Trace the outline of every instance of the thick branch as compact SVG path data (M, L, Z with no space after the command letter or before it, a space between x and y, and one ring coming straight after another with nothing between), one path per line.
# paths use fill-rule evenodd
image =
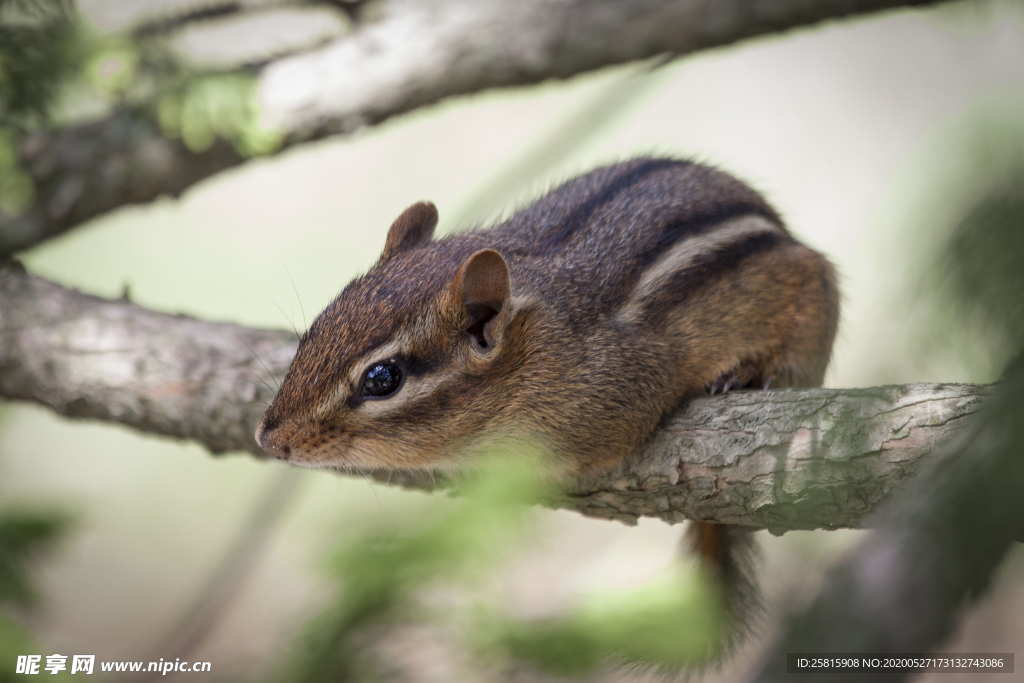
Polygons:
M782 530L858 526L876 504L933 456L933 448L957 435L965 418L975 413L992 390L986 386L922 384L865 389L746 392L695 400L662 428L646 450L612 473L575 484L570 495L552 504L594 516L629 521L648 515L672 522L692 518ZM264 381L281 378L295 349L294 335L153 312L124 300L107 300L89 296L7 266L0 269L0 396L37 402L62 415L106 420L156 434L197 441L215 452L235 450L259 453L251 434L274 389ZM434 484L433 476L386 474L386 480L429 490Z
M828 389L746 392L692 401L685 410L663 426L643 453L600 481L582 483L573 503L583 513L606 517L654 516L671 521L689 518L768 528L774 531L862 526L862 519L903 481L939 454L932 452L959 432L962 420L975 413L992 389L982 385L914 384L843 390Z
M269 402L274 392L268 372L280 377L294 353L294 335L285 332L248 329L240 326L154 312L122 300L108 300L89 296L27 274L16 266L0 267L0 396L38 402L68 417L91 418L122 424L146 432L197 441L214 452L255 449L252 435L262 406Z
M492 88L535 83L662 54L683 54L840 17L905 6L936 4L942 0L775 0L771 2L684 0L527 0L510 3L499 0L379 0L376 19L321 49L273 62L258 78L264 120L284 135L283 148L332 134L346 133L445 98ZM34 203L18 215L0 215L0 255L23 249L122 205L148 202L163 195L175 193L245 159L222 141L200 153L165 139L145 109L114 112L98 122L35 135L19 150L22 162L35 187Z
M788 666L791 653L907 653L932 651L953 633L957 615L985 592L997 567L1013 544L1024 536L1024 462L1019 447L1024 438L1020 411L1024 397L1024 357L1011 368L970 429L962 430L958 438L940 447L950 454L942 467L931 466L917 475L903 496L889 502L876 516L878 530L869 535L829 576L823 591L804 613L789 619L788 627L766 657L763 670L754 681L794 681ZM864 680L864 675L830 676L829 680ZM912 678L910 671L885 680L906 680Z
M263 103L269 120L298 138L350 131L355 128L447 97L497 87L530 84L667 53L680 55L826 20L913 4L936 4L893 0L825 0L811 3L793 0L753 3L746 0L639 0L627 3L612 0L530 0L511 3L500 0L391 0L382 21L368 25L363 30L324 49L283 60L267 70L262 85Z
M121 206L147 203L162 196L176 196L195 183L246 160L228 143L220 139L202 152L193 152L180 141L164 137L159 126L144 109L127 108L117 110L101 120L51 132L38 132L28 136L20 145L19 152L22 169L32 180L34 200L21 214L8 215L0 208L0 257L58 235L77 225Z

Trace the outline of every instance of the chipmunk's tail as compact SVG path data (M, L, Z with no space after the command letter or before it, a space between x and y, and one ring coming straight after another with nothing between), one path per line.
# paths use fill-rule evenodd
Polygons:
M745 527L699 522L690 523L683 539L688 552L697 554L720 582L724 598L727 621L726 650L734 648L748 635L761 612L762 606L755 570L758 558L757 546L751 531Z

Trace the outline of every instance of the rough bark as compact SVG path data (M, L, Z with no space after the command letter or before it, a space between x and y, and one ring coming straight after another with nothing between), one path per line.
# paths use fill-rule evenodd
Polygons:
M392 0L382 7L380 20L323 49L286 59L270 66L262 80L262 102L269 120L298 138L343 132L441 99L495 87L524 85L569 76L607 66L667 54L681 55L751 37L852 15L912 5L937 3L890 0L847 0L751 2L747 0L637 0L627 3L611 0L533 0L511 3L500 0Z
M0 396L36 401L65 416L116 422L146 432L197 441L215 453L231 450L256 450L252 443L256 416L273 395L269 374L280 374L290 361L295 346L294 335L281 331L253 330L233 324L204 321L151 311L123 300L108 300L89 296L30 275L13 265L0 270Z
M993 390L989 386L917 384L849 390L818 389L736 393L694 400L659 431L646 450L606 475L574 483L567 495L551 504L594 516L631 522L642 515L674 522L689 518L784 530L859 526L873 507L925 463L936 459L936 446L952 439ZM64 416L105 420L150 433L196 441L214 452L243 451L259 454L252 432L296 348L294 334L154 312L127 301L96 298L31 275L13 264L0 268L0 397L37 402ZM443 484L430 475L388 472L377 477L392 483L427 489Z
M836 18L913 5L934 5L943 0L774 0L754 3L749 0L632 0L526 0L511 3L498 0L380 0L372 6L374 19L357 24L353 31L322 48L271 62L257 78L264 121L284 136L281 149L329 135L350 133L361 127L454 96L499 87L525 85L663 54L679 55ZM163 137L147 108L117 111L98 121L35 134L20 147L19 156L35 190L31 205L16 215L0 213L0 256L24 249L120 206L148 202L167 194L174 195L216 173L246 161L223 140L198 153Z
M796 529L858 527L877 504L936 455L936 448L958 434L964 420L976 412L992 390L988 386L953 384L914 384L856 389L827 389L742 392L696 400L661 428L647 448L617 471L592 482L581 482L573 498L574 507L594 516L629 519L639 516L654 516L670 521L697 519L768 528L777 532Z
M756 681L791 681L786 655L794 653L870 653L878 655L931 652L952 634L960 612L986 592L993 574L1015 540L1024 539L1024 461L1019 451L1024 434L1020 408L1024 403L1024 357L1006 375L971 426L940 447L948 461L941 467L930 466L913 479L904 495L882 507L872 519L877 528L831 572L821 593L803 613L792 617L775 645L770 649ZM829 680L865 680L864 673L820 673ZM885 680L907 680L913 678L911 670L885 676Z

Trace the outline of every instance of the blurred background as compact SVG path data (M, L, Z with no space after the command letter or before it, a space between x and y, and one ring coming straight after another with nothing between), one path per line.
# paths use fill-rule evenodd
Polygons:
M21 255L29 271L94 294L116 298L128 287L134 301L151 308L258 326L302 329L345 283L375 261L390 222L407 204L426 198L438 204L443 232L501 217L546 188L594 165L649 153L693 157L728 169L767 195L800 239L831 257L841 274L843 318L827 386L846 387L925 381L992 382L1007 360L999 340L983 323L966 324L941 296L940 246L980 196L1024 167L1024 7L1020 2L991 0L842 21L696 54L652 70L634 64L560 82L449 100L346 137L314 143L222 173L175 198L117 211ZM230 578L238 590L190 658L211 661L217 681L265 678L270 663L287 657L296 635L333 589L326 558L331 544L394 507L451 505L447 499L231 455L212 457L200 448L97 423L65 421L33 406L0 402L0 493L4 506L54 506L74 520L59 543L31 565L39 604L18 614L40 652L93 652L105 659L161 657L160 639L173 629L257 504L286 472L296 480L263 550ZM526 544L495 569L482 592L524 617L547 613L596 590L641 584L673 561L680 529L649 519L632 528L563 511L536 510ZM848 531L762 534L770 620L813 594L824 571L860 534ZM993 592L968 615L947 651L1009 652L1019 647L1024 627L1024 555L1018 548L1004 565ZM393 653L395 665L414 667L421 681L472 680L438 634L411 626ZM112 27L137 4L93 1L81 3L89 20ZM707 680L735 680L753 664L754 643L725 669L708 673ZM437 599L458 605L469 599L454 587ZM201 36L184 45L234 44ZM618 673L607 680L643 680L643 673ZM247 28L250 36L276 32L273 26ZM943 674L935 681L971 680Z

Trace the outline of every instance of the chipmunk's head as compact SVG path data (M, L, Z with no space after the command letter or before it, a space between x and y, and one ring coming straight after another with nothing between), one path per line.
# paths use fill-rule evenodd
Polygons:
M500 388L502 380L521 358L521 332L527 307L512 297L509 269L501 254L491 249L474 250L470 243L431 240L438 215L432 203L418 203L408 208L391 226L381 258L369 272L354 281L319 315L302 338L284 382L257 429L256 438L261 447L277 457L305 466L362 469L442 468L451 464L452 453L506 408L511 395Z

